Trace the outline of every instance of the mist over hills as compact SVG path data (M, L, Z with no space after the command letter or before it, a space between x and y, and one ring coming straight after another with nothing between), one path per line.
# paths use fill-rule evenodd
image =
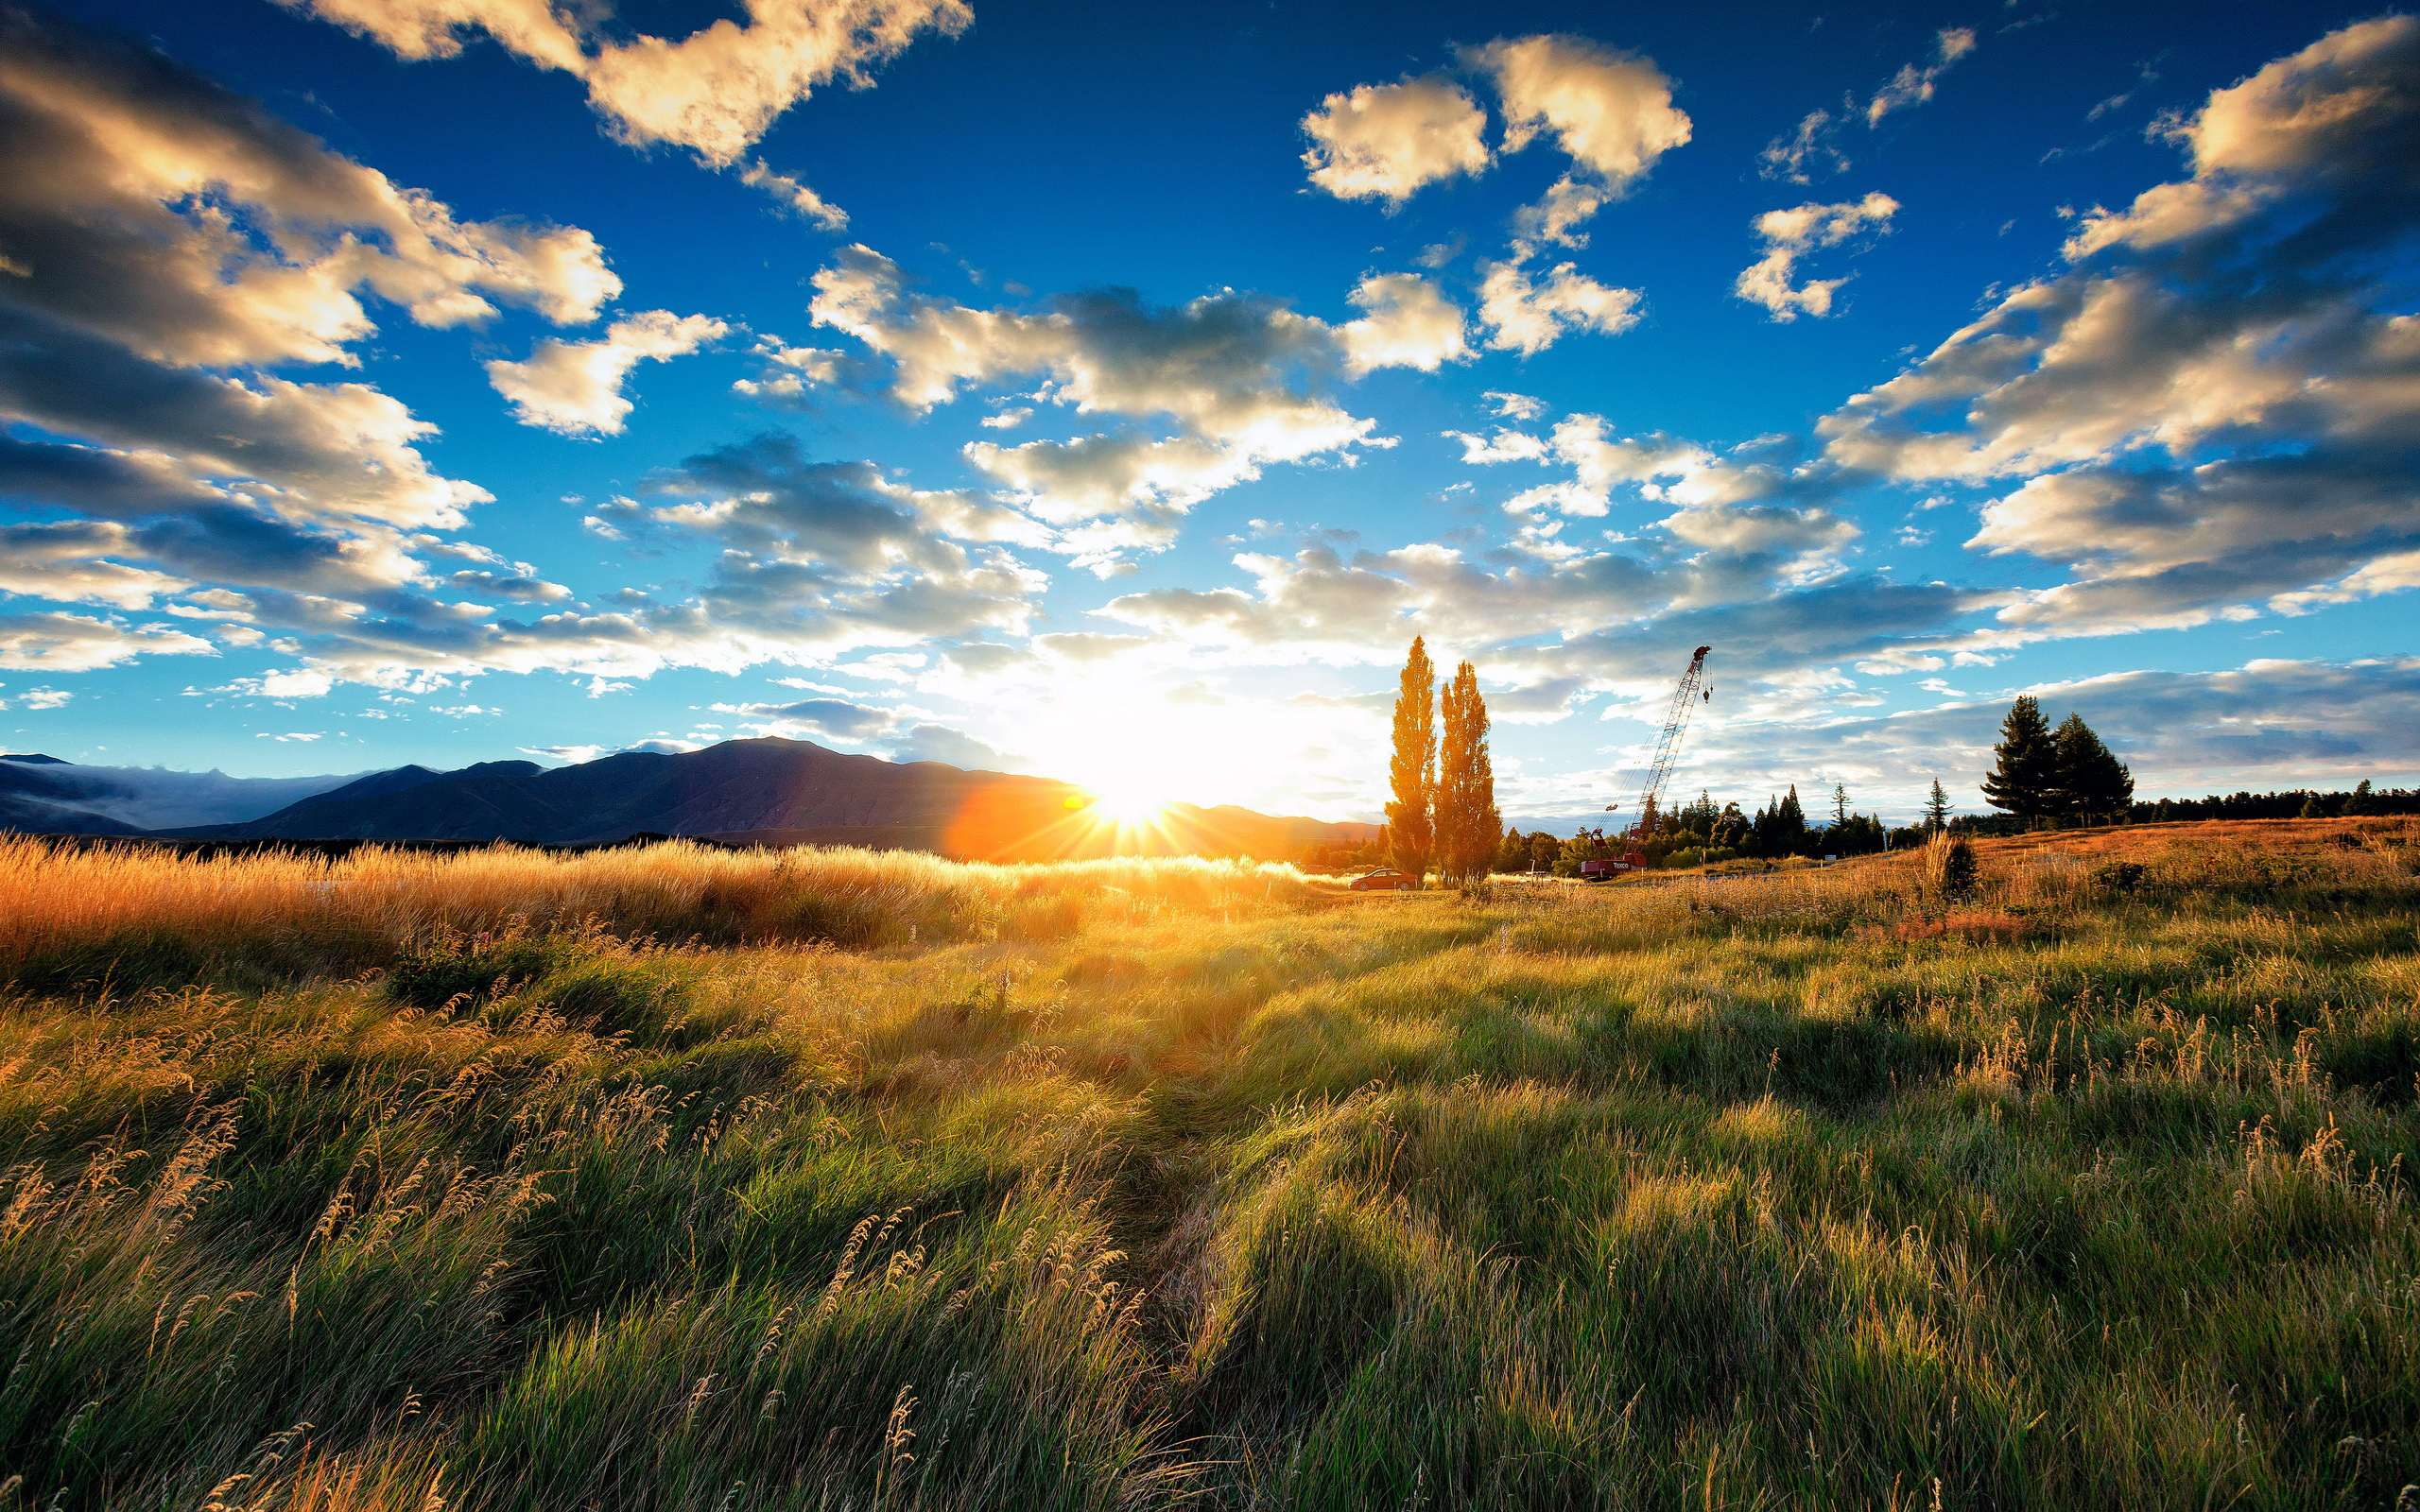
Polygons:
M1172 804L1147 823L1111 819L1083 788L1055 780L839 753L812 743L765 736L682 753L627 752L552 770L526 761L493 761L444 773L415 765L350 778L253 780L72 765L45 758L0 758L0 829L81 834L147 834L213 839L486 839L563 844L600 843L648 832L771 845L810 844L923 850L964 859L1041 860L1119 854L1236 854L1289 859L1312 845L1375 838L1380 826L1267 816L1247 809ZM164 819L209 809L211 818Z
M190 772L159 768L110 767L77 765L37 752L0 755L0 831L85 834L136 834L175 828L238 822L267 814L354 781L359 773L291 778L236 778L216 771Z

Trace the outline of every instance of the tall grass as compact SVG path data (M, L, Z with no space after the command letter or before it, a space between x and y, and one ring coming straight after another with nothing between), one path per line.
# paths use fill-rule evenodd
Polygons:
M1748 880L1498 886L1492 900L1345 898L1284 869L1163 861L1003 869L837 851L735 857L678 847L564 860L525 854L191 864L0 848L8 994L0 1009L0 1507L369 1508L2391 1506L2419 1473L2420 825L2329 823L1982 843L1973 894L1945 897L1918 855Z

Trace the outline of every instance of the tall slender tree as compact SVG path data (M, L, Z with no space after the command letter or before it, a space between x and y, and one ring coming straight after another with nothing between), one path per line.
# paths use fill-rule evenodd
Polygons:
M2054 734L2057 774L2055 784L2060 812L2078 815L2111 815L2131 805L2134 783L2129 768L2113 754L2079 714L2071 713Z
M2044 816L2059 812L2057 743L2034 697L2018 696L2003 722L2001 739L1996 747L1996 765L1982 782L1981 790L1992 805L2021 816Z
M1835 825L1845 825L1849 817L1848 798L1845 791L1844 783L1836 782L1835 791L1832 797L1834 820Z
M1471 663L1461 662L1443 696L1443 733L1440 751L1433 809L1436 845L1443 878L1469 885L1486 878L1503 830L1493 789L1492 763L1488 747L1489 717Z
M1924 828L1928 832L1938 833L1947 828L1949 803L1947 796L1939 780L1935 777L1932 781L1929 794L1924 803Z
M1425 878L1435 851L1433 799L1436 773L1435 672L1421 637L1415 636L1399 680L1399 694L1394 710L1391 785L1394 799L1387 804L1389 851L1394 867L1417 878Z

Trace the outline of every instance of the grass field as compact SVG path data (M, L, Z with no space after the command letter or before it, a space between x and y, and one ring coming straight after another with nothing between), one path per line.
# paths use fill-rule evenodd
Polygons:
M1871 1507L2390 1508L2420 1475L2420 823L2389 820L2161 827L1985 845L1973 897L1929 895L1916 856L1748 880L1497 886L1492 898L1354 896L1284 868L1174 861L990 868L890 853L642 851L187 863L0 841L0 1508L317 1508Z

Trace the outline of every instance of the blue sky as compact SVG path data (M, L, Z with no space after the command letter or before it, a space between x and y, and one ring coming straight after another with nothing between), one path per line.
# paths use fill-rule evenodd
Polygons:
M1377 812L1392 676L1412 633L1480 669L1508 815L1577 816L1629 795L1652 711L1702 641L1715 687L1678 780L1751 802L1791 781L1904 814L1936 775L1968 806L2000 711L2021 690L2094 720L2150 794L2414 779L2420 700L2409 588L2420 582L2420 328L2413 312L2420 25L2362 8L2044 6L1683 9L1028 6L905 0L559 9L497 0L232 0L9 12L0 60L2 347L0 730L10 746L84 761L274 775L704 744L756 732L1337 818Z

